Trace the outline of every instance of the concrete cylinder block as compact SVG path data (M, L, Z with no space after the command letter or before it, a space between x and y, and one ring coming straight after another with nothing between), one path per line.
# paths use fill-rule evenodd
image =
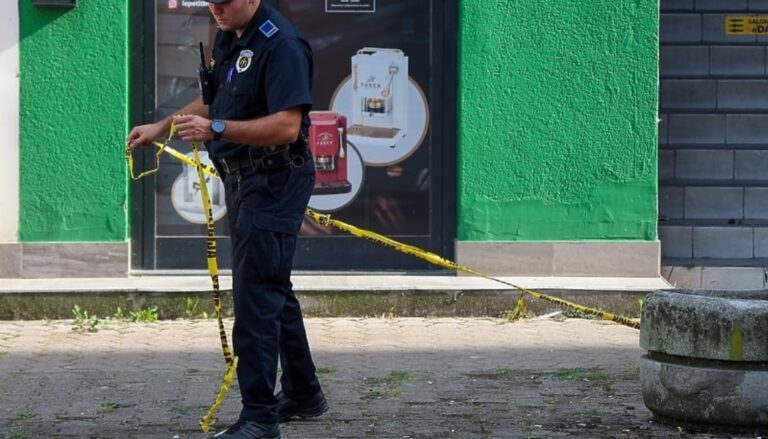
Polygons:
M688 423L750 428L764 426L768 427L768 367L754 370L719 367L707 367L694 363L689 365L673 363L644 356L641 362L641 371L642 393L644 403L653 413L674 421L684 421Z
M641 380L644 404L658 417L678 422L750 429L768 427L768 291L736 292L692 290L656 291L647 297L643 309L640 332L640 345L649 352L641 361Z
M667 290L655 292L647 297L643 309L640 332L640 346L649 351L685 357L727 361L768 362L768 291L734 292L722 292L698 290Z

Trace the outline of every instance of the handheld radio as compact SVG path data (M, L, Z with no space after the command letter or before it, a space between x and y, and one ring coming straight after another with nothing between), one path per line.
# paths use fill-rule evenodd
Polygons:
M201 91L203 102L206 105L210 105L213 100L213 70L206 65L203 43L200 41L199 46L201 60L201 64L198 70L199 76L199 84Z

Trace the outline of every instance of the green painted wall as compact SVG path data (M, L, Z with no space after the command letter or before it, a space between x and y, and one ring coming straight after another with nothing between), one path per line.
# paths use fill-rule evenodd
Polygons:
M658 2L654 0L567 0L509 0L463 1L460 8L459 162L458 166L459 240L482 241L656 239L657 209L657 123Z
M128 122L128 2L121 0L80 1L77 8L34 7L29 0L19 1L21 77L20 153L21 163L19 235L21 241L124 241L127 235L126 205L127 191L123 146Z

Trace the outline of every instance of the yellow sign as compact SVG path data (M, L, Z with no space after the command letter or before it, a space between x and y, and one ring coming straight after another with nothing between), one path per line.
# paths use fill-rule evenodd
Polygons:
M725 16L725 31L726 35L768 35L768 16Z

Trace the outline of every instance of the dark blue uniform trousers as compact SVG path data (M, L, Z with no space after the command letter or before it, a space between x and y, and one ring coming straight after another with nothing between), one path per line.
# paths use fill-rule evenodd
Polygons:
M265 423L277 423L276 399L274 395L279 354L282 371L281 384L283 392L294 400L313 396L320 390L304 327L300 305L293 291L290 276L298 231L314 184L313 163L309 161L300 167L289 166L269 171L258 171L247 169L227 175L225 179L226 196L233 250L233 296L235 319L232 338L235 355L240 358L237 373L243 408L239 418Z

